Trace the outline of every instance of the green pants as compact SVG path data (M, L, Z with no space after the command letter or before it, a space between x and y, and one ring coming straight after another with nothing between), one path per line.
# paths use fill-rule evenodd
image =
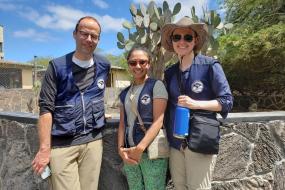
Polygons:
M125 164L124 166L124 170L126 174L129 187L130 190L165 190L166 184L166 175L168 164L168 159L158 159L152 160L148 159L147 153L143 153L142 158L139 164L137 165L133 165Z

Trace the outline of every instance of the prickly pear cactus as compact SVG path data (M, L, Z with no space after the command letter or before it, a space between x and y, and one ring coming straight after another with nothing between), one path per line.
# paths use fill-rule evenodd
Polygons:
M194 5L191 9L191 15L194 22L201 22L206 24L208 28L209 39L207 44L205 44L201 51L202 51L202 53L206 55L214 56L218 53L217 52L219 46L218 42L216 38L220 33L225 33L230 29L234 26L233 25L232 23L228 23L224 25L221 21L221 18L219 14L214 10L212 10L208 11L203 8L203 13L202 18L199 19L197 15L195 13L195 8Z
M150 75L155 78L160 79L162 78L163 72L166 64L167 64L174 58L173 54L166 51L161 47L161 37L160 35L161 29L165 24L170 23L174 21L174 17L180 12L181 8L181 4L177 3L171 11L168 4L165 0L161 8L157 6L153 0L146 6L141 3L138 8L132 3L130 7L130 12L132 16L132 22L126 21L123 23L123 27L128 30L128 36L126 37L120 32L117 33L117 48L123 49L127 52L135 45L139 45L145 47L151 51L153 55L152 60L152 69Z

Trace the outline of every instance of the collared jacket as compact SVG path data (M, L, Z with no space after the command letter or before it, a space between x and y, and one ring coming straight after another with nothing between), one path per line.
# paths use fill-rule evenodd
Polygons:
M233 99L229 85L225 75L221 66L219 62L213 58L202 55L196 55L189 69L188 69L182 73L179 68L179 62L169 67L165 72L165 81L167 90L169 95L167 107L165 115L164 125L165 125L170 146L177 149L180 149L182 140L174 137L173 134L175 111L178 99L178 96L182 95L181 90L181 86L183 86L183 94L188 96L195 100L212 100L216 99L221 105L222 109L220 113L223 118L226 118L228 113L232 108L233 103Z
M156 82L156 81L157 80L148 78L145 83L141 92L138 99L137 105L137 109L141 117L143 122L146 129L147 130L152 125L153 119L153 89ZM133 137L135 145L136 145L144 138L145 132L141 129L140 124L137 117L134 124ZM129 148L129 144L127 141L128 131L127 112L132 111L130 110L126 110L124 106L124 111L125 139L125 146ZM126 97L127 93L129 90L131 86L129 86L120 93L119 97L123 105L125 105Z
M94 54L93 58L96 69L95 68L94 82L81 93L75 83L72 72L72 57L74 52L70 53L57 59L52 60L51 64L54 68L56 74L57 82L57 93L55 101L55 110L53 114L53 122L51 134L54 136L73 136L82 134L86 134L90 132L95 128L99 128L103 127L105 123L104 112L104 92L108 75L110 69L110 65L104 59L99 56Z

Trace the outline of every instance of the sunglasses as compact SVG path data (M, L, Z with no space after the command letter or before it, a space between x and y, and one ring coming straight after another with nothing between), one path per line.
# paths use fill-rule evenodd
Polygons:
M185 36L179 35L181 34L175 34L174 36L173 34L171 38L173 42L177 42L181 40L183 36L184 42L185 41L188 42L192 42L193 40L193 36L189 34L183 35Z
M128 63L130 66L137 66L138 63L140 66L143 66L147 64L148 62L148 60L129 60Z

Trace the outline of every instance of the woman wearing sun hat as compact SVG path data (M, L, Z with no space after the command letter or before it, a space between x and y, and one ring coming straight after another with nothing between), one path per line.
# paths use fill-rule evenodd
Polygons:
M167 134L170 146L170 157L169 162L170 166L170 170L174 185L177 190L192 190L211 189L211 180L216 158L217 152L208 151L193 148L191 144L195 141L206 144L211 146L211 142L200 142L195 136L191 134L191 127L190 125L189 136L184 139L173 137L175 114L176 105L191 109L190 114L202 113L207 116L216 118L216 113L220 113L223 118L226 118L228 113L232 109L233 100L230 88L220 63L216 59L199 54L199 52L208 39L207 26L203 23L194 23L192 19L188 17L184 17L174 24L166 24L162 29L162 46L168 51L175 53L180 61L165 70L165 81L167 90L169 95L167 109L165 115L165 120L164 124L167 130ZM219 143L219 133L218 131L214 139ZM220 130L218 125L217 131ZM202 129L197 130L202 132Z

